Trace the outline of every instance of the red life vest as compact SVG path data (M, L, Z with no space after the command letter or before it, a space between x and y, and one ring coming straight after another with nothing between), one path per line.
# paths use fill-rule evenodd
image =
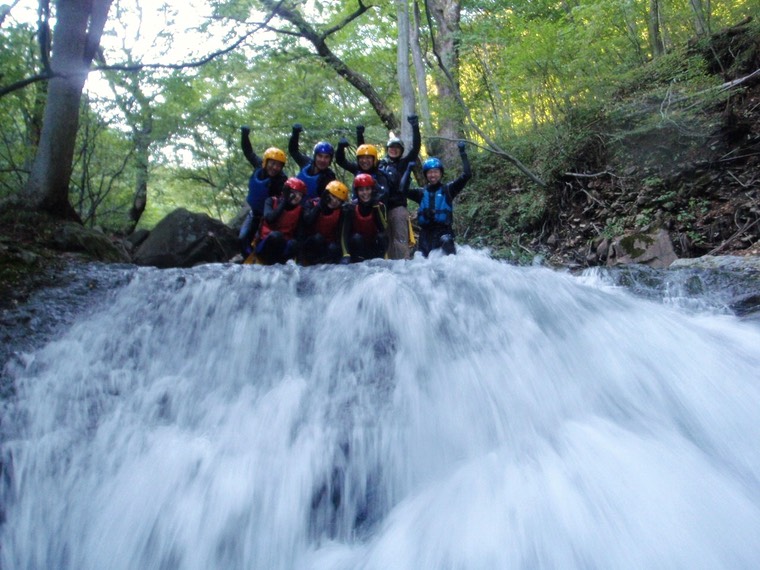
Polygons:
M322 235L328 243L336 243L339 238L339 224L341 217L341 208L332 209L328 215L321 211L314 226L314 232Z
M270 226L266 219L262 219L260 233L260 240L264 240L272 231L278 231L282 233L285 238L289 240L294 238L297 227L301 216L302 207L300 204L292 209L285 208L279 218ZM280 198L275 197L273 200L273 208L277 207Z
M371 209L368 215L364 216L361 214L359 205L357 204L355 208L353 223L353 232L363 236L367 240L377 237L378 231L374 218L374 208Z

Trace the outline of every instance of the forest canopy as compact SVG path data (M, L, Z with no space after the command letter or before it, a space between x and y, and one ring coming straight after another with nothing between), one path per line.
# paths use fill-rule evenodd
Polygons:
M507 160L527 185L541 183L552 175L553 164L534 162L535 146L549 142L560 124L583 122L633 82L647 82L640 70L661 63L672 85L687 83L707 89L722 81L699 64L685 66L675 49L760 13L757 3L746 0L720 1L608 0L512 1L399 0L375 3L353 0L316 1L222 0L208 2L119 0L94 0L107 14L97 47L84 42L88 72L77 108L66 181L54 178L82 223L125 234L138 226L150 227L179 205L229 222L243 207L250 168L239 151L239 126L250 125L254 150L286 146L292 124L303 124L302 146L353 135L356 124L366 125L366 140L382 145L391 132L406 138L404 115L420 114L423 130L423 155L448 155L455 139L466 139L488 160ZM65 73L55 66L70 20L59 1L15 0L0 7L0 134L0 197L28 196L47 191L41 154L53 152L44 132L45 122L63 121L67 112L50 113L51 97ZM90 41L102 15L95 11L84 29Z

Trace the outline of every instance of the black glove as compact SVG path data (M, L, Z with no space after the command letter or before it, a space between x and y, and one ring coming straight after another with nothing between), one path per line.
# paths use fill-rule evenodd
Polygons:
M466 145L465 141L461 140L459 142L458 140L457 146L459 150L460 154L461 154L465 153Z
M417 115L413 114L407 117L407 120L409 124L413 127L415 127L419 125L419 119Z
M357 125L356 127L356 131L357 135L360 135L364 133L365 129L366 128L362 125Z
M292 128L292 131L295 133L299 133L303 131L303 128L301 124L299 123L295 123Z
M250 133L250 127L246 125L242 125L240 128L241 134L245 136L248 136Z
M349 146L349 142L347 138L345 137L341 137L339 140L339 147L345 147Z

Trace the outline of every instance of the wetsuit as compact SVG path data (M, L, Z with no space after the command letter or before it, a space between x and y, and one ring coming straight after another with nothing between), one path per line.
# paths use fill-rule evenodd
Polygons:
M327 204L327 199L314 199L307 204L304 210L303 222L305 237L302 249L302 260L304 265L309 265L323 263L337 263L342 256L341 243L341 235L344 212L342 207L331 209Z
M409 164L417 160L421 145L421 137L417 117L413 115L407 118L413 130L412 147L409 153L404 156L393 158L387 155L380 161L378 167L385 175L388 181L389 191L386 203L388 212L389 236L389 246L388 255L390 259L406 259L410 258L409 243L409 230L410 226L406 195L400 189L401 179Z
M429 184L423 188L408 189L411 178L411 168L407 168L402 179L402 188L408 198L420 204L417 220L420 230L418 245L419 249L426 258L432 250L440 248L447 254L452 254L456 253L454 238L455 234L452 226L453 222L453 200L463 189L471 177L471 168L465 149L461 147L460 152L463 168L462 174L454 181L444 184L439 182L434 185Z
M311 199L321 197L327 184L331 181L336 179L336 174L332 169L328 168L321 171L317 171L314 165L314 156L310 157L300 152L299 145L300 129L294 128L290 137L288 147L288 151L290 155L300 167L297 177L305 182L307 189L306 199Z
M293 205L288 198L290 194L286 192L285 196L267 198L256 245L256 256L262 264L268 265L285 262L295 257L298 249L298 239L302 230L302 215L303 209L301 204Z
M385 257L388 243L387 238L387 222L385 206L373 198L369 203L360 202L347 204L344 208L344 217L341 243L343 263L352 262L358 262L368 259Z
M267 197L278 196L282 193L283 185L288 176L281 172L275 177L269 177L263 167L263 161L253 150L247 129L241 129L241 146L245 157L255 170L249 178L248 191L246 199L250 209L240 229L238 237L243 255L247 256L251 251L251 243L259 227L264 210L264 205Z

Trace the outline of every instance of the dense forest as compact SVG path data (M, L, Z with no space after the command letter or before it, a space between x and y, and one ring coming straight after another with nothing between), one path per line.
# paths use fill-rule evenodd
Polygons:
M239 0L143 2L136 0L15 0L0 7L0 194L6 214L24 209L76 221L114 236L126 236L138 228L150 228L175 208L184 207L233 224L244 205L250 167L240 154L239 126L249 124L254 149L285 148L293 123L303 124L303 151L319 140L353 139L356 125L366 125L365 139L382 147L391 134L410 140L406 115L420 115L424 156L439 156L457 172L456 141L467 140L475 175L454 209L460 242L492 248L495 254L523 262L540 254L565 264L592 265L605 262L610 242L631 232L667 229L680 257L748 250L756 244L760 232L757 187L760 111L760 6L748 0L552 0L396 0L392 2Z

